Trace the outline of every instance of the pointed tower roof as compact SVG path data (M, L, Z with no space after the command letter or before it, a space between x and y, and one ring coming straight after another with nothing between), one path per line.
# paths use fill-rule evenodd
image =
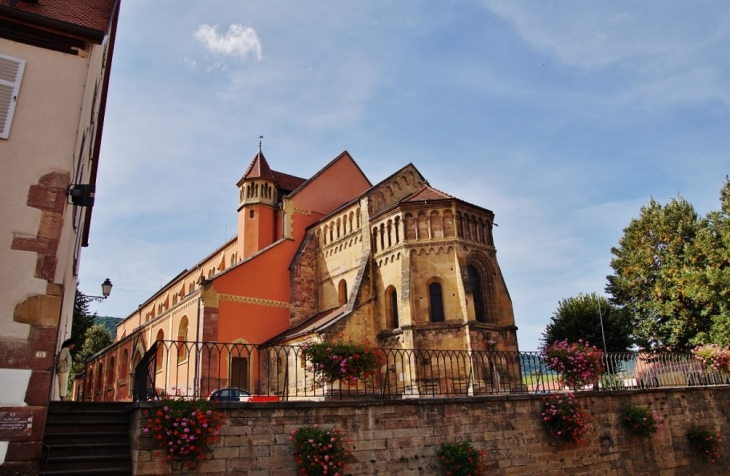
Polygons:
M260 148L244 174L237 184L240 185L245 180L259 178L276 182L276 178L269 166Z

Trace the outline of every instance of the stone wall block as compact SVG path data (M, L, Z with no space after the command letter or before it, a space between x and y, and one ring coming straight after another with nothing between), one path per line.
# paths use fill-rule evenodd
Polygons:
M56 239L40 238L33 236L20 236L16 235L13 238L11 249L21 251L28 251L43 254L48 254L53 253L57 250L58 244Z
M35 277L49 281L52 281L55 277L55 271L57 264L57 259L55 255L39 255L37 260L35 273Z
M66 203L65 190L41 185L32 185L29 189L27 204L30 207L39 209L44 211L48 211L56 213L62 213Z
M61 296L37 295L29 297L24 301L16 306L14 312L14 321L44 327L57 327L60 317L60 312L62 301Z
M31 377L25 397L25 402L29 405L39 405L37 406L45 405L49 398L49 391L52 379L52 375L49 368L49 371L33 371Z

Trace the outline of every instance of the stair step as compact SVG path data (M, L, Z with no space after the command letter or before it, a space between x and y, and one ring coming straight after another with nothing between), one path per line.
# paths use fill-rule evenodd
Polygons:
M97 469L101 473L105 472L106 468L115 467L131 467L131 459L129 454L115 454L113 455L93 455L75 456L49 457L45 471L93 469Z
M129 407L128 403L88 402L51 402L46 421L44 440L44 458L41 464L46 466L39 474L45 476L120 475L131 476L132 472L131 457Z
M130 407L130 403L120 402L67 402L53 401L49 403L49 411L60 411L83 412L94 410L105 410L126 411Z
M128 443L130 438L128 429L124 431L82 432L46 432L44 439L45 444L50 445L76 444L78 445L100 443Z
M122 466L118 467L113 467L105 468L102 470L96 468L86 469L58 470L52 470L39 473L39 476L80 476L85 475L89 476L100 475L129 475L131 476L132 472L131 466Z
M57 458L75 456L96 456L100 455L103 456L107 455L114 456L130 454L130 444L128 440L123 442L101 443L84 443L80 444L76 443L66 444L47 444L47 453L50 458L55 460Z
M50 421L46 423L46 432L53 434L54 433L69 432L67 433L77 432L99 432L99 430L107 430L111 432L129 431L129 422L113 421L95 421L91 422L83 421L76 421L62 420L60 421Z
M129 422L129 417L126 413L110 412L69 413L48 413L47 422L64 421L79 421L96 422L100 421L107 422Z

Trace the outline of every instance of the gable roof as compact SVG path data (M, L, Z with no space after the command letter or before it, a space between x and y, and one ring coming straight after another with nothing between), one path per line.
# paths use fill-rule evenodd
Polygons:
M348 158L355 166L367 183L372 187L372 184L366 175L362 171L358 164L352 157L346 149L321 169L314 175L308 179L303 182L289 194L289 198L291 198L305 188L308 184L312 182L339 161L343 159Z

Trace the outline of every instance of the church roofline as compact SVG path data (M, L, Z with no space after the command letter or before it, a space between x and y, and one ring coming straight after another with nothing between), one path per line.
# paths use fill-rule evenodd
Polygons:
M220 253L236 241L237 241L237 236L236 236L225 243L196 264L191 268L186 269L178 274L138 306L140 307L144 307L172 288L174 284L178 282L185 277L199 271L202 265ZM137 311L136 309L135 311L122 320L122 322L136 315ZM220 273L221 274L226 273L224 272Z
M425 204L429 204L450 203L454 202L471 208L477 209L494 217L494 212L491 210L465 201L447 194L451 198L446 198L415 200L414 201L410 200L413 196L421 192L428 187L438 191L437 189L434 189L427 184L426 185L412 194L406 197L374 215L370 217L371 221L391 213L401 207L414 207Z
M365 179L372 188L372 184L368 178L364 173L358 164L350 154L347 150L345 150L336 157L303 183L298 187L287 195L287 198L292 198L327 170L340 160L347 156L350 159L357 169Z
M306 228L309 229L314 228L326 220L336 215L346 208L348 208L358 202L380 186L391 180L401 172L409 167L412 167L422 180L428 183L418 169L411 163L409 163L394 173L383 179L374 185L372 185L365 191L355 198L346 203L324 216L319 220Z

